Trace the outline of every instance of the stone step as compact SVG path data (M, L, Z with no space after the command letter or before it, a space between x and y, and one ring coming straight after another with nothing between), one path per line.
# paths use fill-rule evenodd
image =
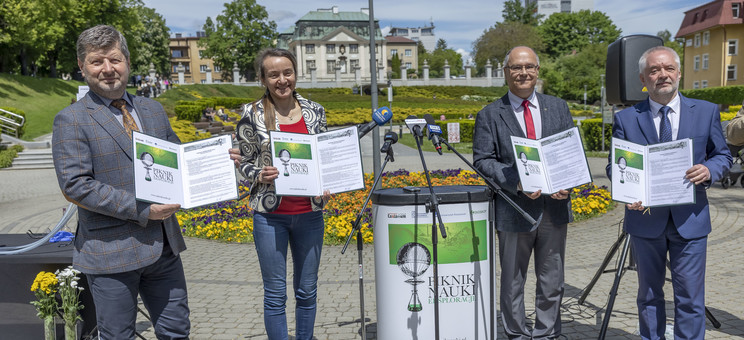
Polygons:
M49 147L44 149L27 149L19 153L17 157L14 160L9 170L30 169L43 169L54 168L52 151Z

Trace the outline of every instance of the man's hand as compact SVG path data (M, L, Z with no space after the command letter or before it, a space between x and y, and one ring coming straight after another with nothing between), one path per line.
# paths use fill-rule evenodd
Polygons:
M241 157L240 152L238 148L230 148L229 151L230 159L233 160L234 163L236 168L238 168L240 164Z
M259 183L270 184L278 177L279 173L278 169L276 167L270 166L264 166L260 172L259 172L257 180Z
M530 193L524 192L523 190L523 194L529 198L534 200L541 196L541 190L538 190L538 191Z
M557 192L552 194L551 197L552 198L558 200L563 200L568 198L569 197L569 193L567 190L563 190L563 189Z
M173 215L181 207L180 204L151 204L150 207L150 212L147 219L154 220L164 220Z
M626 204L627 209L630 210L634 210L641 211L645 209L644 205L643 207L641 201L638 201L631 204Z
M317 196L316 199L321 197L324 202L328 202L334 195L331 194L329 190L327 190L327 189L323 191L323 195L321 196Z
M692 183L697 185L707 181L710 179L710 173L709 169L705 166L701 164L694 164L691 168L687 170L685 178L691 181Z

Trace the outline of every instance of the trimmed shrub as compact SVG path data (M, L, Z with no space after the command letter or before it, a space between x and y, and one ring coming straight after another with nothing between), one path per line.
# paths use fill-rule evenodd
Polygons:
M176 105L174 109L177 119L182 120L193 122L199 121L202 115L202 112L206 106L198 105Z
M706 100L717 104L730 105L741 105L744 98L744 86L740 85L734 85L736 86L714 87L698 89L679 90L683 95L692 98Z
M23 145L14 145L9 148L5 150L0 151L0 168L6 168L12 165L14 158L16 158L18 153L24 150Z
M584 145L585 151L600 151L602 147L602 141L601 137L602 133L602 119L592 118L594 119L586 119L581 122L581 129L584 141ZM606 123L605 126L605 149L608 150L611 144L612 128L612 124Z
M0 109L14 113L23 116L25 119L26 115L25 112L19 109L11 107L0 107ZM21 119L10 115L4 112L0 111L0 115L12 119L18 123L20 124L21 123ZM26 124L22 125L18 131L18 136L19 138L23 136L25 132L25 125Z

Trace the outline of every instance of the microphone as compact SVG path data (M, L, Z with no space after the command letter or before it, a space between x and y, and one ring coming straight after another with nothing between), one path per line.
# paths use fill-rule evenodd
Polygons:
M392 111L387 107L380 107L372 113L372 121L367 123L358 125L358 138L362 139L361 138L369 132L379 125L383 125L388 122L392 119L393 115Z
M424 137L422 132L425 127L427 123L426 120L417 117L412 114L405 119L405 123L413 135L417 137Z
M427 122L428 137L432 142L437 152L442 156L441 140L441 136L442 132L441 127L436 124L431 114L425 114L423 119Z
M384 137L384 143L380 150L381 153L387 153L390 148L393 144L397 143L398 139L398 135L394 132L390 131L390 132L386 133Z

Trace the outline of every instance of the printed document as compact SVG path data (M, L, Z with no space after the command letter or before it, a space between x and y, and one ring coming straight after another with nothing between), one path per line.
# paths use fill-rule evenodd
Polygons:
M135 181L135 195L138 200L156 203L168 204L177 203L186 209L232 199L237 199L238 195L234 162L230 158L229 153L232 143L229 134L183 144L174 143L137 132L133 132L134 171Z
M567 190L577 186L592 182L591 175L578 128L574 127L562 132L537 140L519 137L511 136L516 165L523 191L528 192L535 192L542 189L542 194L552 194L563 189Z
M332 194L361 189L365 188L359 140L356 126L330 131L314 135L274 131L270 131L270 139L273 164L279 171L279 176L275 181L276 195L307 196L321 196L324 190L329 190Z
M620 139L612 138L612 145L611 169L612 173L612 200L628 203L640 202L646 207L687 204L695 202L695 191L694 184L685 178L686 172L693 164L693 143L691 138L644 146Z

